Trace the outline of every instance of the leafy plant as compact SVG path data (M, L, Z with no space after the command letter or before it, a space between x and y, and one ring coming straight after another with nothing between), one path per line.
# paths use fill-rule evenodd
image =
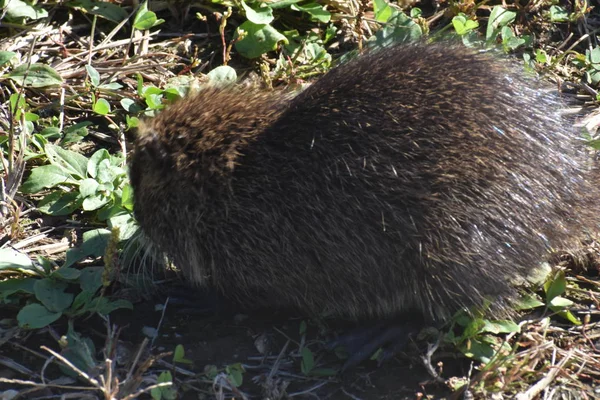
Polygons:
M133 28L140 30L147 30L157 26L165 22L163 19L158 19L156 15L153 11L148 10L147 1L144 1L140 6L136 15L133 22Z
M368 42L369 47L373 49L379 49L397 43L401 43L415 41L421 38L423 34L422 28L410 17L401 11L392 7L384 0L375 0L375 15L377 20L381 22L385 22L385 25L372 36Z
M94 211L99 220L108 222L109 227L118 226L121 232L121 239L126 239L132 236L137 229L136 224L131 214L133 207L132 190L128 183L127 172L123 166L124 158L120 155L110 155L106 149L101 149L95 152L89 159L78 153L64 149L56 145L46 144L44 150L50 164L37 167L33 169L29 177L21 187L23 193L37 193L45 189L54 189L37 205L40 211L53 216L69 215L79 208L85 211Z
M63 81L61 76L51 67L45 64L34 63L30 65L26 64L23 64L13 69L10 73L4 76L21 86L36 88L40 88L60 85Z
M564 271L560 270L552 274L548 275L543 285L543 290L545 294L543 299L535 295L528 295L519 300L518 309L523 310L528 310L542 307L546 307L557 315L575 325L581 325L581 321L568 309L574 305L574 302L562 296L566 293L567 285L566 277Z
M152 389L150 393L154 400L173 400L178 398L176 388L173 387L173 377L170 371L164 371L158 376L157 383L161 384L169 384Z
M99 293L100 288L104 286L102 267L87 267L80 270L71 267L74 263L88 256L99 256L103 254L110 236L110 231L101 229L85 232L83 236L83 243L81 247L69 250L65 264L58 268L55 263L43 257L38 257L36 262L32 262L27 256L10 249L0 249L0 271L15 271L27 277L7 280L0 282L0 298L2 303L15 303L24 296L29 299L28 304L21 308L17 316L17 321L22 328L31 329L37 329L49 325L64 315L70 318L92 313L108 314L116 309L133 307L128 301L122 300L111 301ZM70 289L72 285L77 285L80 289L77 295Z
M0 10L5 13L4 17L9 21L18 23L22 23L26 20L36 20L48 17L48 12L40 5L35 4L33 1L13 0L0 0Z
M124 8L115 3L92 0L73 0L66 3L67 6L84 13L100 17L113 22L118 23L127 18L128 14Z
M301 345L299 351L301 358L301 363L300 365L302 373L307 376L318 377L325 377L334 376L339 372L334 369L330 368L317 367L314 354L312 350L305 346L308 325L307 325L306 321L302 321L299 327L299 332L302 338L301 341Z
M597 85L600 81L600 47L595 47L591 49L586 49L585 55L579 54L578 53L574 61L575 65L576 65L584 70L584 74L586 81L590 84Z
M226 366L225 371L228 375L228 379L234 386L238 387L242 385L243 381L243 375L245 371L241 363L231 364Z
M246 20L241 22L235 31L232 40L237 52L244 57L251 59L257 58L264 54L277 49L280 44L289 45L289 37L274 25L278 15L292 12L303 16L307 16L310 21L326 24L330 22L332 16L325 6L313 1L303 2L296 0L283 0L267 3L256 0L236 0L232 2L227 0L216 0L214 3L230 9L234 9L237 15L243 15ZM226 24L226 20L233 12L226 12L223 18L222 27ZM297 56L292 52L291 57Z
M479 23L475 20L469 19L464 13L460 13L452 19L452 24L456 32L459 36L463 36L471 33L479 27Z
M486 32L486 40L488 44L494 43L499 35L501 36L503 46L505 51L514 50L522 46L529 46L532 39L530 35L523 35L516 37L509 25L515 21L516 16L516 12L507 10L501 6L496 6L491 10Z
M558 5L552 5L549 10L549 16L551 21L554 22L568 22L570 19L569 13L562 7Z
M484 318L480 315L471 316L461 310L453 319L453 325L447 334L445 335L444 340L461 350L466 356L487 363L500 352L506 352L511 350L511 347L497 335L510 333L519 332L519 326L511 320L500 320L492 321ZM458 335L454 332L457 330L461 332Z

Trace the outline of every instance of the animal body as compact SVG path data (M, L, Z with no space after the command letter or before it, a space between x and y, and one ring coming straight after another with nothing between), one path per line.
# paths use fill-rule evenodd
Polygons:
M358 319L392 317L414 310L430 320L442 320L462 307L481 306L488 298L500 306L515 295L513 279L528 277L552 247L564 244L593 224L581 209L582 193L594 192L584 177L582 150L574 142L572 129L558 115L559 101L525 73L488 55L447 43L402 45L367 54L336 68L296 96L231 88L207 88L172 105L139 128L130 168L135 200L135 214L146 236L164 252L193 284L209 284L246 305L297 308L307 313Z

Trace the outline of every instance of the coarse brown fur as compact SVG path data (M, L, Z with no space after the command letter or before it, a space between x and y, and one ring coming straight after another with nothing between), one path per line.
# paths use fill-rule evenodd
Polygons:
M446 43L438 45L403 45L368 54L334 69L296 97L234 89L206 89L173 105L141 127L131 163L131 179L135 194L135 213L145 234L164 251L194 284L211 283L226 294L249 305L294 306L306 312L355 318L388 317L414 309L431 319L443 319L460 308L481 305L486 297L501 303L514 295L513 279L528 276L543 259L550 247L564 244L585 229L596 225L579 207L592 189L583 178L581 149L574 145L573 132L557 114L558 102L535 81L488 55Z

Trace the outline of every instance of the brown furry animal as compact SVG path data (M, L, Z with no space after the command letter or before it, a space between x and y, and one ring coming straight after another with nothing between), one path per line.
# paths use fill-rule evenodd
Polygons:
M358 319L391 317L406 311L416 311L433 320L443 319L462 307L479 306L488 297L502 303L514 295L512 279L529 275L552 246L560 245L596 222L582 217L582 194L594 192L581 176L582 153L574 144L572 130L557 114L558 100L544 93L539 84L490 56L445 43L438 45L402 45L369 54L334 69L296 97L234 89L206 89L171 106L140 128L131 164L131 180L135 195L135 213L146 236L168 255L193 284L211 283L227 295L249 305L292 306L311 314L327 314Z

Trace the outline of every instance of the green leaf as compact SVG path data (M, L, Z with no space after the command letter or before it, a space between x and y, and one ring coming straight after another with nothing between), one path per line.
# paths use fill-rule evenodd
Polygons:
M116 4L103 1L85 0L74 0L66 3L67 7L71 7L90 14L99 16L108 20L118 23L127 18L128 14L124 8Z
M56 264L47 258L42 256L37 256L36 259L38 264L42 267L44 271L47 275L51 273L56 265Z
M95 293L102 285L102 276L104 271L104 267L85 267L81 272L79 279L81 289L91 293Z
M107 196L111 197L112 193L115 189L114 183L110 182L103 182L105 183L100 183L98 189L99 194L104 195L102 196Z
M423 35L421 27L405 14L399 11L398 13L393 15L385 26L369 39L369 47L381 48L398 43L412 42L420 39Z
M128 301L123 299L119 299L114 301L110 301L107 297L102 297L100 298L96 298L97 300L94 308L96 312L102 315L108 315L113 311L119 309L133 309L132 303Z
M61 317L62 313L58 312L57 313L51 312L42 305L36 303L27 305L20 310L17 316L17 320L21 328L26 329L39 329L49 325L57 320Z
M593 64L600 64L600 47L596 47L591 50L586 50L586 55L589 61Z
M325 32L325 37L323 41L324 43L322 44L326 44L328 43L335 38L335 37L337 33L337 29L334 24L330 24L327 28Z
M67 173L71 175L75 178L82 179L86 178L86 174L88 159L84 156L76 152L64 149L58 146L50 144L46 146L46 154L52 165L60 166Z
M119 204L114 204L119 202L117 200L115 203L106 205L101 209L97 212L97 218L101 221L105 221L112 217L117 215L121 215L122 213L126 212L123 207ZM112 225L111 227L109 223L109 229L112 229Z
M145 96L145 100L148 107L153 110L159 110L165 107L162 103L162 100L163 96L161 91L161 94L154 94L152 93Z
M35 122L39 120L39 116L37 114L29 112L25 112L25 120L28 121Z
M24 127L23 131L26 135L30 135L33 133L34 127L32 122L28 121L26 121L24 125Z
M112 166L116 166L120 168L123 174L125 174L125 170L124 170L120 167L125 164L125 158L121 152L114 154L110 155L109 161Z
M82 207L84 211L93 211L98 209L109 203L111 198L102 194L98 193L87 197L83 200Z
M413 18L421 18L423 13L423 12L420 8L416 7L414 7L410 9L410 17Z
M595 85L599 83L600 83L600 70L591 71L593 70L589 71L586 71L585 73L587 82L592 84Z
M58 139L60 136L60 131L58 127L49 126L41 130L39 133L44 139Z
M21 269L26 270L35 270L31 260L26 254L22 253L10 248L0 249L0 270L17 270Z
M143 78L141 74L139 72L137 75L137 86L136 84L137 94L141 97L143 97L144 91L145 89L143 85Z
M567 11L562 7L557 5L552 5L549 10L550 18L552 22L568 22L569 20L569 15Z
M562 295L566 290L566 280L565 276L564 271L558 271L553 278L547 281L544 285L544 289L546 293L546 300L549 304L556 297Z
M98 364L95 357L96 351L93 341L89 338L83 337L76 332L73 327L73 323L69 320L69 328L66 337L66 346L60 354L67 359L79 369L87 373L92 373ZM66 367L61 364L61 372L68 376L76 376L76 373L70 368Z
M502 27L506 26L514 21L516 17L516 12L506 10L506 9L500 6L495 6L492 10L490 14L486 34L486 40L490 41L494 39Z
M299 334L302 336L306 334L307 333L307 329L308 327L306 321L302 320L299 326Z
M8 279L0 282L0 299L5 300L10 296L15 293L34 294L34 284L39 279L31 277L22 279L14 278Z
M387 1L383 0L373 0L373 4L375 15L375 19L379 22L387 22L393 14L394 10Z
M288 41L286 37L269 25L263 24L255 24L250 21L246 21L236 29L234 39L238 39L240 31L243 31L247 33L245 37L241 40L236 42L235 47L238 52L243 56L250 59L259 57L263 54L276 49L279 42L287 43Z
M516 301L515 308L517 310L528 310L533 309L544 306L545 304L533 295L526 295Z
M93 107L93 111L100 115L106 115L110 113L111 112L111 108L110 104L107 100L103 98L99 98L94 104Z
M310 3L302 5L296 4L290 6L292 10L300 11L308 13L313 21L324 23L328 23L331 18L330 12L325 9L325 6L315 3Z
M84 290L80 291L73 301L71 307L71 311L75 311L77 316L85 313L89 311L89 306L96 292L91 292Z
M140 7L135 17L133 25L135 29L142 30L146 30L158 25L165 21L161 19L159 20L154 12L148 10L147 5L147 1L145 1Z
M124 110L125 110L131 113L136 113L142 111L142 109L137 103L135 100L128 98L125 98L121 99L120 103Z
M71 214L81 206L83 199L77 192L70 192L54 191L42 199L38 205L38 210L46 214L54 216L62 216Z
M163 90L154 86L146 86L142 88L142 94L141 96L145 97L151 95L159 95L163 93Z
M128 184L127 184L123 187L122 191L121 200L121 206L126 209L130 211L133 211L134 203L133 191L132 187Z
M66 254L66 259L63 267L68 267L89 256L98 257L103 255L111 233L106 229L96 229L94 230L88 231L83 234L83 243L81 247L69 249Z
M90 158L86 167L88 175L93 178L96 178L98 173L98 165L104 160L109 160L110 156L109 152L105 149L100 149L93 154Z
M36 148L39 153L43 153L44 152L44 148L45 146L48 142L45 137L40 134L33 134L31 137L31 144L36 147Z
M16 118L14 119L20 120L22 110L25 108L26 104L25 96L18 93L14 93L10 95L9 100L10 110L11 114Z
M503 45L511 50L515 50L526 42L524 38L518 37L515 36L510 27L504 26L501 30L501 36L503 40Z
M59 85L62 84L62 78L54 69L47 65L43 64L37 64L26 65L28 64L21 65L17 67L7 75L12 80L19 85L27 87L39 88L43 87Z
M546 64L549 63L549 59L546 52L545 51L541 49L537 49L535 55L535 57L536 61L542 64Z
M98 72L95 68L90 65L86 65L85 67L93 87L97 87L100 83L100 76Z
M560 296L556 296L550 301L549 305L555 308L556 309L561 309L573 306L574 302L566 298Z
M173 362L188 364L194 363L190 360L185 358L185 353L183 345L179 344L175 346L175 348L173 356Z
M293 4L299 3L300 2L304 0L280 0L268 4L273 9L287 8Z
M187 75L178 75L168 79L165 86L165 92L167 92L167 97L170 101L179 99L185 97L189 92L191 87L197 86L197 78Z
M9 0L4 6L2 10L6 12L6 16L11 20L16 20L24 18L28 18L34 20L48 17L48 12L41 7L37 6L33 6L21 0Z
M0 66L1 66L7 63L18 54L10 51L0 51Z
M239 363L235 363L237 364L228 365L225 369L231 383L233 385L236 387L240 387L243 382L243 374L244 370L242 365Z
M112 82L108 83L102 84L97 87L100 89L113 90L117 90L122 88L123 86L117 82Z
M69 268L62 267L52 272L51 277L57 277L61 279L62 280L73 280L78 279L81 274L81 271L75 268Z
M136 128L138 127L140 122L138 117L129 117L127 114L126 116L126 122L128 131L130 129Z
M264 3L258 3L259 7L257 10L249 6L242 0L241 0L241 4L246 14L246 18L250 21L255 24L268 24L272 22L274 18L272 10L269 6Z
M89 134L87 127L93 124L89 121L84 121L79 123L75 124L64 129L64 137L62 141L62 145L78 142Z
M586 135L585 139L587 140L585 142L586 146L589 146L595 150L600 150L600 139L593 139L590 135Z
M212 381L216 377L219 372L218 368L214 365L206 365L204 369L204 373L206 377Z
M108 224L109 228L118 227L119 229L119 240L125 240L130 239L139 229L137 222L131 214L126 212L123 212L113 216L108 220Z
M74 184L75 180L61 167L54 165L45 165L33 169L27 181L21 185L20 190L22 193L29 194L36 193L46 188L51 188L57 185L65 183Z
M218 86L226 86L234 83L237 79L237 75L235 70L229 66L219 66L210 71L207 75L209 79L211 84Z
M151 395L154 400L173 400L177 398L177 394L175 389L171 386L161 386L151 390ZM158 378L158 383L172 383L173 379L170 371L163 371Z
M126 175L126 172L122 168L111 165L110 160L106 159L100 162L98 166L98 173L97 178L99 182L105 184L109 183L113 184L117 177L121 177Z
M309 375L309 374L312 370L314 367L314 356L311 350L306 347L303 347L301 355L302 355L301 364L301 370L304 375Z
M463 349L463 353L468 357L474 358L482 362L487 363L494 357L495 351L492 345L488 343L474 339L469 342L470 345L468 349L467 348Z
M80 184L79 190L82 197L88 197L96 194L99 184L97 181L91 178L87 178L83 180L82 180Z
M460 13L452 19L452 23L454 28L458 35L464 35L474 30L479 26L478 22L467 18L465 14Z
M550 306L549 309L553 312L554 312L559 316L567 320L573 324L577 326L582 325L582 322L570 311L566 310L562 307L558 307Z
M74 296L72 293L65 292L68 286L65 282L61 282L46 278L37 281L34 285L35 296L45 307L49 312L61 312L67 309L72 303Z
M487 332L495 334L511 333L520 331L519 325L512 321L508 320L500 320L492 321L486 320L484 325L480 331L483 332Z

